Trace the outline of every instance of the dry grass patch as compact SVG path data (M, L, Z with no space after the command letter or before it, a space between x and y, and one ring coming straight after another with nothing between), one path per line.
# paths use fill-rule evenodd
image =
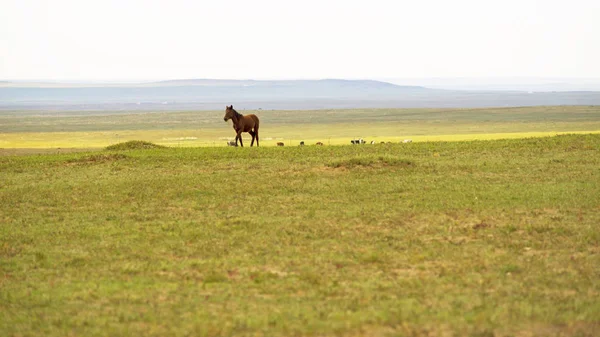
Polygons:
M327 167L336 168L354 168L361 167L370 168L393 167L409 168L415 166L414 161L409 160L397 157L389 156L361 156L359 157L345 158L343 159L335 160L325 164Z
M67 165L88 164L97 164L117 161L122 160L128 158L128 156L118 153L113 154L95 154L67 160L66 163Z

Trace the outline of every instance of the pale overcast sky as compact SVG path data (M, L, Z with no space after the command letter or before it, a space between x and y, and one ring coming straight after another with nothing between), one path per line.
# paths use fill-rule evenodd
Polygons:
M0 0L0 79L93 80L143 80L187 78L360 78L483 77L513 76L530 77L600 77L600 0L541 1L533 0L448 0L394 1L310 0L294 1L272 0L164 0Z

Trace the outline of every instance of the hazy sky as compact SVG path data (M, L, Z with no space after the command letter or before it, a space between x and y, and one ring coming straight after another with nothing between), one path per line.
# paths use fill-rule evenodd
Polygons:
M0 0L0 79L107 80L135 80L191 78L356 78L449 77L486 77L509 76L536 77L600 77L600 0L545 1L529 0L492 0L350 1L305 0L299 1L267 0L161 0Z

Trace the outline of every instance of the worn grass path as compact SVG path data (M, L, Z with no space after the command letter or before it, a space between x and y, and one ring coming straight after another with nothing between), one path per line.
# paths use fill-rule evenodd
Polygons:
M600 329L600 135L571 135L534 139L460 142L433 142L368 146L225 148L175 148L0 157L0 336L196 336L261 335L294 336L429 336L433 335L522 336L595 336Z

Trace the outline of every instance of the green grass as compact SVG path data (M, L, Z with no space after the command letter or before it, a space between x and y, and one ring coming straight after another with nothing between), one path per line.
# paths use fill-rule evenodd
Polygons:
M164 148L0 157L0 336L187 336L260 335L295 336L429 336L433 335L482 336L595 336L600 327L600 135L570 135L553 137L510 140L369 145L241 148Z

